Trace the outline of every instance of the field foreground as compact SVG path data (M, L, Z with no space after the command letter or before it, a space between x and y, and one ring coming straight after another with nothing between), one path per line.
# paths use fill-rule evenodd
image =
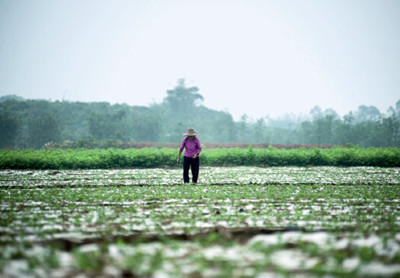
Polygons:
M400 277L400 168L359 167L280 167L268 168L246 167L201 167L199 184L182 185L181 169L67 170L16 171L12 170L0 171L0 276L9 277L115 277L347 277Z

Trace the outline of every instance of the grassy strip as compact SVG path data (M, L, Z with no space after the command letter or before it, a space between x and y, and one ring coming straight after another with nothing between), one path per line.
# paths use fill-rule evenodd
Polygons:
M365 166L400 167L400 148L347 148L339 147L328 149L313 148L309 149L277 149L270 147L263 149L254 149L250 146L246 149L234 148L204 149L201 155L201 165L206 166L285 166L289 165L298 166ZM111 148L94 150L80 149L63 150L59 149L41 150L0 150L0 169L98 169L142 167L176 166L177 150L165 148L124 149L124 150Z

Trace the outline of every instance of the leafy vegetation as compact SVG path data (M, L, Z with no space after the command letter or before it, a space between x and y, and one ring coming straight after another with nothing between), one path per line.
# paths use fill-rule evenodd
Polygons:
M250 146L246 149L234 148L210 149L204 148L201 154L201 165L206 166L236 166L241 165L264 166L283 166L287 165L308 166L312 165L343 166L369 166L396 167L400 166L400 148L347 148L339 147L327 149L312 148L308 149L277 149L270 147L263 149L256 149ZM0 169L98 169L121 168L143 167L176 166L177 150L166 148L118 149L112 148L108 149L96 149L92 150L82 149L19 150L0 150Z
M235 121L230 113L210 109L201 104L203 98L197 87L186 87L184 80L179 80L177 86L171 90L167 90L167 97L160 103L155 103L147 107L122 104L70 102L66 101L24 100L20 98L7 96L0 98L0 147L12 149L41 148L46 144L68 142L75 147L92 148L130 142L159 142L163 143L178 142L182 140L181 134L189 127L194 127L199 134L202 142L215 143L237 142L252 144L260 143L279 144L342 145L349 143L363 147L400 147L400 101L385 114L380 112L376 107L359 106L358 110L341 117L331 109L323 111L318 107L313 108L308 116L298 117L287 115L274 119L268 117L252 120L244 114L239 121Z
M304 277L396 277L400 274L399 199L400 172L398 168L358 167L325 167L279 167L269 168L247 167L202 167L199 185L182 184L182 171L178 169L72 170L0 171L0 203L2 212L0 218L0 276L20 277L28 275L63 277L79 276L140 277L295 277L299 274Z

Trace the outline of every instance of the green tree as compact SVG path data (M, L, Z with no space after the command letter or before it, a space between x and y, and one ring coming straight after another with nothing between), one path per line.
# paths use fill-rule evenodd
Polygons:
M328 109L324 112L317 106L312 109L310 113L312 117L313 121L305 121L301 123L302 135L306 144L332 144L336 143L335 136L335 132L337 125L340 120L338 115L333 109Z
M172 90L167 90L167 96L164 100L165 103L176 112L181 112L186 113L192 111L193 107L198 106L199 102L203 100L203 96L198 93L199 89L196 87L186 87L185 83L185 79L178 79L178 85Z
M389 146L400 147L400 109L395 109L391 108L389 110L389 116L383 119L382 122L382 128L383 130L382 135L386 140L385 139L386 146ZM400 108L400 104L396 107ZM400 101L396 103L399 104L400 102Z
M237 133L238 141L244 143L252 143L251 134L251 130L248 116L245 114L243 114L240 119L240 121L236 123L237 129Z
M97 140L103 141L107 140L120 141L125 141L129 140L129 128L125 120L127 116L128 112L126 109L119 107L114 108L108 105L104 104L105 105L104 109L98 109L94 112L90 113L88 118L89 128L89 133Z
M265 143L266 141L266 126L265 122L263 118L259 118L253 126L253 137L254 143Z
M0 148L13 148L21 126L21 122L19 117L17 113L5 108L6 109L0 109Z
M359 106L357 111L355 115L355 121L358 122L372 121L375 122L380 120L381 118L381 114L379 110L374 106L368 106L363 105Z
M128 124L127 123L126 128L131 129L133 135L131 138L135 141L156 142L160 142L161 129L162 121L160 116L158 112L150 109L146 107L140 108L140 113L135 113L133 122L133 126Z
M237 138L237 133L234 122L232 117L229 113L225 112L219 112L213 114L210 118L210 122L207 126L208 128L206 132L210 133L208 142L219 142L224 143L231 142L235 142Z
M40 149L43 145L49 142L58 142L60 138L60 127L56 116L45 111L42 115L38 115L28 120L28 131L29 139L28 146L36 149Z

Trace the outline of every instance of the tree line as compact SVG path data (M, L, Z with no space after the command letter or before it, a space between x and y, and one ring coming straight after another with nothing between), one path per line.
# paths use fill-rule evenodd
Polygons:
M183 138L181 134L189 127L194 127L203 142L218 143L249 143L332 145L354 144L363 147L400 147L400 100L383 115L375 106L360 106L358 110L341 117L332 109L322 110L317 106L313 108L308 116L302 117L288 115L275 119L266 117L251 121L245 114L239 121L235 121L230 113L211 109L202 105L203 98L197 87L187 87L183 78L173 89L166 91L167 95L161 103L156 103L149 106L130 106L126 104L111 104L104 102L89 103L64 101L28 100L15 96L5 96L0 98L0 147L12 149L39 149L49 142L74 142L74 146L89 148L96 142L180 142Z

